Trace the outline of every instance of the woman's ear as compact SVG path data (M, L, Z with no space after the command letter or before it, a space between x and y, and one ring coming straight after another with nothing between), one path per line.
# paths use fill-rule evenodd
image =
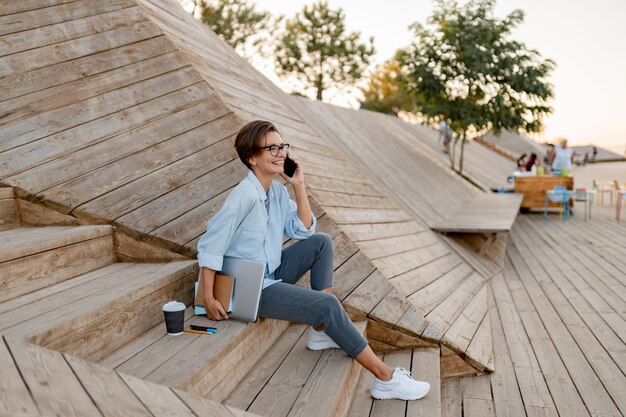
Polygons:
M249 162L250 166L256 166L256 158L257 157L253 156L248 159L248 164Z

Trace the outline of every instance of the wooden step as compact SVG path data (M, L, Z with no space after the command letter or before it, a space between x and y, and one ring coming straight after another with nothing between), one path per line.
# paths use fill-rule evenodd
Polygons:
M371 387L374 377L371 373L363 371L353 396L351 405L347 415L351 417L419 417L436 417L441 416L440 352L439 348L420 348L418 349L390 352L381 356L384 362L392 367L402 367L410 371L415 379L429 382L431 386L429 394L421 400L413 401L389 400L376 400L371 397Z
M285 321L260 319L255 323L245 323L237 320L211 321L205 316L194 316L192 308L187 308L185 328L192 324L217 327L219 332L214 335L202 335L186 333L175 337L168 336L160 323L131 342L103 358L100 363L115 370L156 383L180 389L218 401L222 400L250 370L287 327L289 323Z
M92 360L97 360L126 344L163 321L162 305L169 300L175 299L190 305L193 293L193 284L197 275L197 264L193 261L180 261L162 264L135 264L115 263L69 280L19 297L0 304L0 332L11 337L25 338L34 343Z
M253 415L180 391L147 382L106 368L73 356L53 351L27 343L0 338L0 363L5 377L0 383L3 400L0 404L0 414L8 416L49 416L53 415L74 416L189 416L253 417Z
M321 351L311 351L306 348L308 337L307 326L293 323L262 358L257 365L228 397L224 403L230 406L264 416L335 416L340 417L345 416L362 368L357 362L351 359L341 349L332 349ZM355 323L360 331L365 333L366 321Z
M72 227L53 227L16 228L0 232L0 295L0 302L55 284L115 262L114 242L111 226L80 226Z
M14 228L19 226L19 217L15 198L13 188L7 187L0 187L0 231Z

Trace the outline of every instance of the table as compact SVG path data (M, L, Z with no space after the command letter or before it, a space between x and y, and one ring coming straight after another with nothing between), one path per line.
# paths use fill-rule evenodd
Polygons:
M524 198L520 207L522 209L538 208L543 210L546 198L546 191L553 189L556 186L562 186L569 190L573 190L574 182L574 177L564 177L549 175L543 175L539 176L519 177L514 178L515 185L514 192L523 194ZM549 202L547 207L560 207L560 204ZM571 201L569 206L572 206Z

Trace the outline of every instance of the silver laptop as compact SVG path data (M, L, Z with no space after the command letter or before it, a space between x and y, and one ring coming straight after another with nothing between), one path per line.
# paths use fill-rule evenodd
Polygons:
M250 260L225 256L223 259L222 273L234 277L234 285L230 309L229 318L237 319L248 322L255 322L257 319L266 266L264 262L256 260ZM203 307L195 307L195 315L207 314Z

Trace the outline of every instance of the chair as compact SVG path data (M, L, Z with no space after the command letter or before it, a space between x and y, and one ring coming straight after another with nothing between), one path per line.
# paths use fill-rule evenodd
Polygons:
M625 199L626 201L626 181L616 181L618 180L614 181L615 188L617 189L616 212L616 219L618 222L620 221L621 209L622 204Z
M595 190L588 191L583 187L581 188L577 188L574 192L572 198L574 201L584 203L585 213L584 219L586 222L588 218L591 219L591 208L595 193Z
M547 219L547 215L548 203L549 201L557 204L561 204L562 208L562 217L564 222L568 218L570 210L570 200L572 197L572 192L567 190L565 186L555 186L553 190L546 191L545 201L544 206L544 219Z
M614 195L616 188L615 182L605 181L596 181L594 178L593 183L593 188L598 195L599 193L598 203L603 206L604 204L604 194L609 192L610 202L612 206L613 202Z

